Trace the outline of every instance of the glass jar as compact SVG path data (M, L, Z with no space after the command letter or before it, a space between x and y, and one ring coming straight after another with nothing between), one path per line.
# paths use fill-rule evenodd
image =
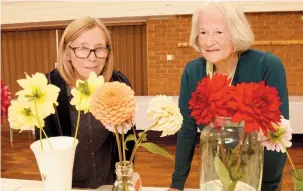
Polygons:
M263 147L257 138L257 132L247 133L244 130L244 122L240 123L231 123L230 118L216 117L213 121L202 130L200 138L200 191L260 191L263 171Z
M115 167L117 168L115 169L116 175L116 179L114 183L112 191L135 191L135 188L133 182L133 172L134 174L133 167L133 163L132 163L128 161L124 162L120 162L116 163Z

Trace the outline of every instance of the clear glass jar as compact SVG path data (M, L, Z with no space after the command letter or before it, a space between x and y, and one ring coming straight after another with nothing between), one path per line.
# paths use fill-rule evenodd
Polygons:
M125 162L127 163L122 162L116 163L115 168L116 166L116 171L115 169L116 174L116 178L112 191L135 191L135 188L133 184L133 172L134 174L133 167L133 163L131 163L128 161Z
M244 130L244 123L231 123L230 118L216 117L213 122L208 125L202 130L200 140L200 191L260 191L263 171L263 147L257 139L257 132L247 133Z

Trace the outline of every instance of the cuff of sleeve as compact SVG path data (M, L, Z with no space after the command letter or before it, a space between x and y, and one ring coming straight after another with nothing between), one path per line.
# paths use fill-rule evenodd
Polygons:
M182 178L178 177L177 179L177 177L173 177L172 180L172 182L170 188L178 189L180 190L184 190L184 186L186 179L187 178Z
M276 191L278 189L279 185L279 183L264 183L263 181L261 191Z

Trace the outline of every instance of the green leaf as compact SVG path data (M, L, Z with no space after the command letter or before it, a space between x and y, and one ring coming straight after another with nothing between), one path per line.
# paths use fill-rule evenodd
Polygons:
M141 143L140 146L144 147L147 150L152 153L161 155L165 157L167 157L174 161L173 157L164 149L157 145L153 143L149 142L145 143Z
M132 134L130 134L130 136L129 134L124 142L125 149L128 150L126 146L126 143L129 141L135 141L135 136Z
M140 137L142 137L142 141L145 142L147 141L147 134L143 133L145 132L141 132L137 135Z
M214 161L214 164L216 172L224 188L224 190L228 190L229 191L229 186L232 182L230 175L227 168L226 168L224 164L218 156L218 154L217 154Z
M235 191L235 186L236 188L237 181L235 181L231 183L228 188L228 191Z

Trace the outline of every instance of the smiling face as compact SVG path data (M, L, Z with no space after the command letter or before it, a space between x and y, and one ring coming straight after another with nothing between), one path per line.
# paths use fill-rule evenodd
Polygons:
M106 49L107 41L106 42L106 37L104 33L101 28L96 26L86 31L73 41L70 45L71 48L69 48L70 52L70 58L72 65L76 71L80 79L87 79L89 76L90 72L94 72L98 75L101 73L105 65L108 54L108 49ZM95 53L98 55L103 55L99 58L98 59L94 53L95 52L91 52L89 56L86 58L78 58L75 54L82 55L86 53L84 52L90 51L87 49L97 49ZM74 50L72 50L73 47Z
M208 61L212 63L217 63L223 60L228 59L230 55L234 52L234 47L229 37L226 21L223 14L215 7L211 7L207 9L200 13L198 25L198 43L202 56Z

